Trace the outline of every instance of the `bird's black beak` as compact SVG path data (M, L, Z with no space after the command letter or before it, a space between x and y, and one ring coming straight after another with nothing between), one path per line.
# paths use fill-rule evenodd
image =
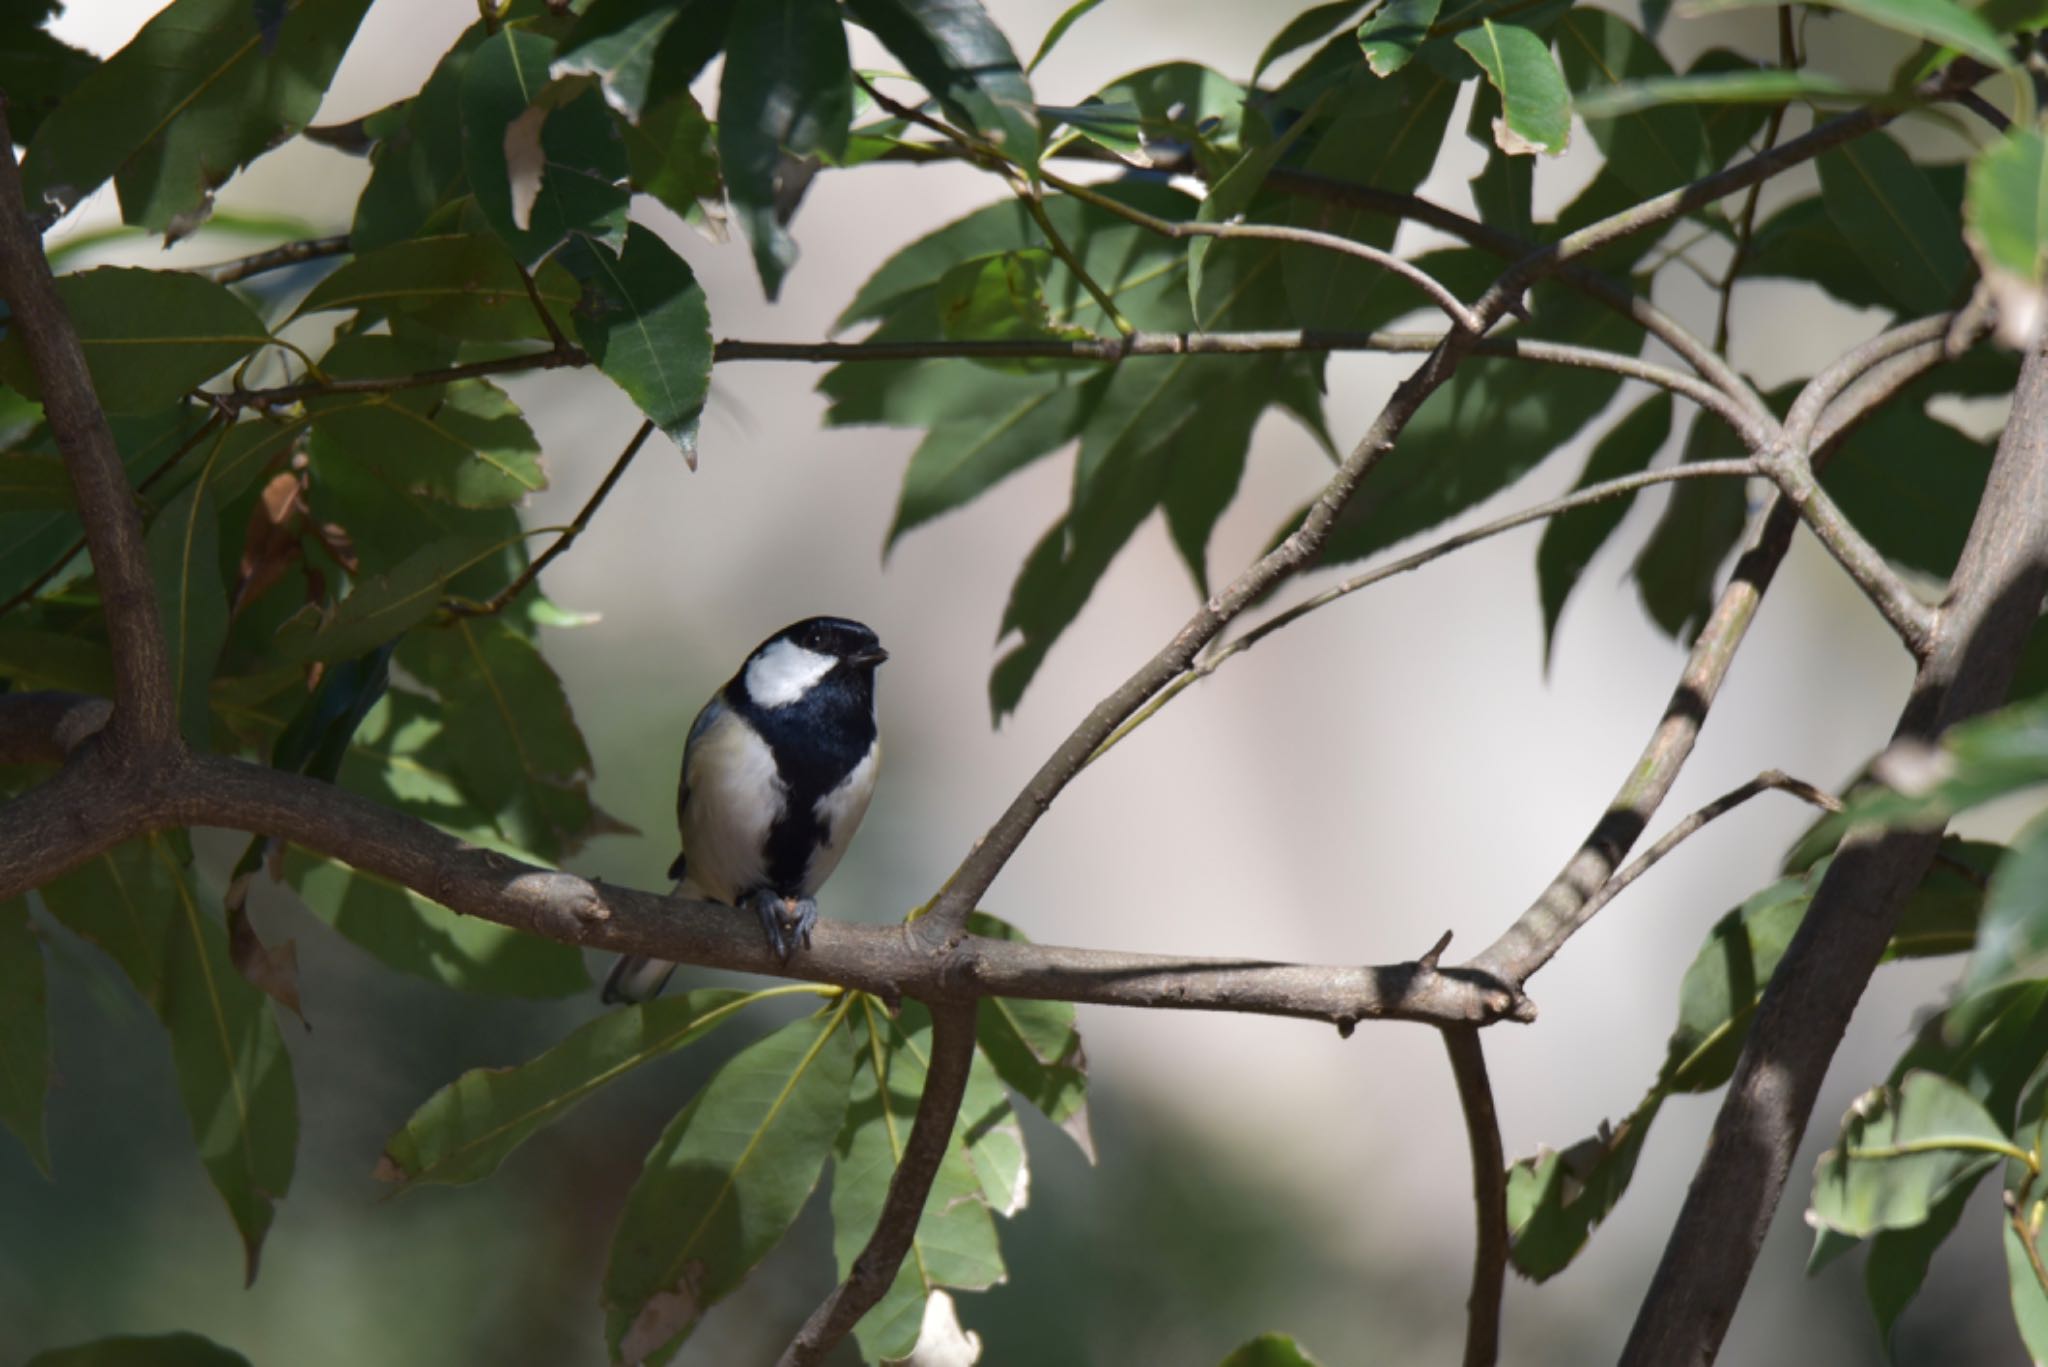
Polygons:
M847 664L857 667L874 667L886 662L889 656L886 650L878 646L855 653L847 657Z

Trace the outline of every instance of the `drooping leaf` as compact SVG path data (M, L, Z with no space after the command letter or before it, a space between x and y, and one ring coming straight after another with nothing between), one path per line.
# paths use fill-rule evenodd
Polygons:
M44 1124L44 1107L50 1079L50 1049L47 994L41 944L29 921L26 898L16 897L0 903L0 1121L18 1138L45 1177L51 1170Z
M723 184L713 128L698 104L685 89L653 108L623 131L632 185L637 190L652 196L681 216L702 219L708 212L722 216Z
M1897 1319L1921 1287L1934 1254L1961 1221L1969 1196L1983 1176L1981 1172L1965 1179L1933 1205L1926 1220L1909 1228L1881 1230L1871 1238L1865 1268L1865 1290L1881 1337L1888 1345ZM1824 1226L1821 1235L1847 1238Z
M845 151L852 110L852 81L845 36L837 7L828 0L760 0L736 8L727 37L728 50L719 98L719 153L734 211L750 243L766 295L773 301L797 254L786 228L801 192L796 180L787 201L781 173L784 157L837 156Z
M484 217L526 268L535 267L574 233L616 248L624 237L630 192L625 183L629 170L624 144L599 92L587 89L579 94L548 90L549 68L556 47L551 40L526 28L508 27L483 41L465 64L461 95L466 177Z
M23 161L24 196L31 205L67 211L109 178L114 179L124 222L176 237L198 225L210 208L212 192L235 171L304 127L312 118L370 0L293 0L271 40L265 41L256 11L246 0L177 0L148 21L129 43L76 84L62 106L43 120Z
M1357 36L1366 59L1374 74L1381 77L1391 76L1405 66L1428 36L1440 8L1441 0L1389 0L1360 27Z
M381 135L371 154L372 171L356 206L350 233L351 248L363 255L415 235L439 208L457 198L467 186L462 141L462 85L464 68L475 49L489 34L482 21L473 24L441 58L417 96L405 106L403 123Z
M808 1198L845 1119L855 1054L842 1009L823 1012L785 1027L736 1055L674 1119L651 1150L625 1206L603 1281L608 1341L616 1353L635 1362L667 1349L692 1331L705 1310L731 1292L781 1237Z
M1814 284L1839 301L1860 308L1892 308L1892 293L1857 251L1851 248L1819 195L1793 201L1763 219L1755 229L1742 271L1745 278L1773 277L1797 279Z
M1588 564L1626 516L1635 496L1629 494L1550 518L1537 551L1538 590L1544 617L1546 665L1555 642L1556 626L1566 601ZM1660 392L1644 400L1597 442L1572 492L1643 470L1669 438L1673 405L1668 393Z
M702 989L609 1012L577 1029L556 1046L528 1061L511 1067L471 1069L428 1098L385 1145L377 1176L401 1184L473 1182L489 1175L528 1137L559 1119L597 1090L642 1064L667 1055L703 1037L755 998L735 989Z
M1046 33L1026 68L1027 74L1036 70L1070 28L1084 16L1101 4L1104 0L1074 0L1055 20Z
M977 1020L977 1040L1004 1083L1072 1137L1091 1163L1094 1159L1094 1145L1086 1106L1087 1064L1071 1003L990 997ZM974 912L967 925L972 934L1021 942L1027 939L1017 928L985 912Z
M842 1129L835 1143L831 1201L835 1255L841 1277L846 1275L873 1232L904 1151L926 1081L932 1029L928 1011L912 1003L893 1021L868 998L860 999L855 1037L860 1049ZM911 1245L890 1288L854 1327L864 1357L870 1361L903 1358L915 1347L930 1295L944 1288L983 1290L1001 1280L1004 1271L993 1221L960 1131L956 1130L934 1180Z
M531 642L497 619L460 618L440 629L409 632L399 648L398 664L438 692L445 707L447 759L465 794L513 843L547 860L558 859L594 832L595 815L586 788L591 759L558 677Z
M1267 68L1277 61L1300 49L1320 42L1340 29L1346 27L1364 6L1363 0L1331 0L1331 2L1313 6L1290 19L1263 48L1254 64L1248 83L1256 88Z
M1850 142L1816 159L1824 205L1843 238L1897 304L1916 316L1952 307L1970 271L1970 259L1960 234L1957 212L1937 190L1934 183L1897 141L1881 131Z
M677 444L694 466L698 425L710 384L712 345L709 312L704 293L689 266L656 234L636 225L629 229L623 251L616 256L593 243L566 255L567 264L583 280L583 296L575 311L576 336L602 372L630 396L643 413Z
M487 234L449 234L407 239L357 256L319 283L298 306L299 315L330 310L357 310L366 324L399 314L448 336L475 341L546 339L548 335L528 293L516 262L504 244ZM534 274L535 290L560 326L566 327L579 293L575 282L558 264L549 261Z
M1965 995L1981 992L2015 977L2040 975L2048 956L2048 823L2038 819L2015 837L2012 849L1993 874L1975 950L1961 989Z
M243 1237L248 1278L253 1280L275 1201L283 1197L291 1181L297 1135L296 1098L288 1053L263 995L237 973L229 957L225 934L203 906L185 863L167 836L155 835L117 847L41 889L45 904L63 925L107 951L158 1014L169 1035L180 1090L202 1161Z
M1985 271L2001 270L2037 286L2043 279L2044 252L2048 252L2048 143L2037 129L2019 128L1982 150L1971 164L1965 208L1969 241Z
M496 555L504 547L502 542L479 544L456 541L439 541L426 544L388 572L367 576L355 583L317 633L292 640L285 652L293 660L340 660L397 638L432 614L445 601L448 583L473 566Z
M979 0L848 0L849 9L938 101L947 114L995 146L1030 173L1036 170L1041 143L1033 93L1011 46Z
M1872 92L1856 90L1827 73L1803 69L1758 68L1747 70L1641 78L1618 83L1603 90L1574 96L1575 109L1584 117L1606 119L1663 106L1710 104L1781 104L1797 101L1819 103L1834 101L1864 102L1872 98Z
M1508 153L1562 153L1570 133L1571 94L1545 40L1527 28L1485 19L1478 28L1458 33L1455 44L1476 62L1501 97L1505 113L1495 129L1496 142Z
M63 1348L45 1350L28 1360L24 1367L250 1367L246 1357L196 1334L181 1332L157 1335L113 1336Z
M726 28L737 0L593 0L562 43L551 69L556 76L587 74L597 76L606 99L621 113L637 119L659 101L684 92L723 43Z
M1990 446L1927 414L1923 397L1908 394L1882 407L1853 432L1825 468L1822 482L1845 516L1891 561L1945 580L1954 570L1983 493L1993 454Z
M1000 407L992 407L981 417L934 421L909 461L887 543L890 547L909 530L970 502L1030 462L1058 448L1075 435L1086 418L1090 394L1101 387L1062 377L1048 382L1041 377L1016 377L1013 381L991 380L989 386L1005 391Z
M72 90L101 64L97 56L56 39L45 27L58 7L57 0L20 0L0 15L0 88L8 92L11 135L18 142L31 143L43 120L62 103Z
M1937 1073L1910 1071L1895 1088L1878 1089L1860 1098L1846 1119L1839 1144L1821 1156L1816 1169L1811 1219L1845 1233L1862 1236L1884 1229L1910 1228L1927 1220L1933 1207L1954 1187L1979 1174L2013 1151L2012 1141L1971 1093Z
M102 406L112 414L147 414L162 410L271 340L260 319L228 289L191 273L112 267L103 267L58 278L57 289L79 338ZM0 380L32 399L41 394L18 334L0 340Z
M2036 1362L2048 1360L2048 1280L2044 1280L2043 1265L2048 1259L2048 1250L2044 1250L2039 1213L2043 1204L2037 1199L2026 1205L2027 1232L2024 1236L2010 1219L2003 1222L2002 1233L2014 1321L2029 1357Z
M218 509L209 481L204 474L159 512L145 540L169 660L170 682L177 705L180 727L190 744L204 749L211 734L209 689L229 623L228 594L221 577Z
M1632 567L1631 576L1651 620L1676 639L1689 640L1705 622L1712 611L1714 587L1720 567L1739 542L1747 511L1747 493L1737 479L1695 479L1674 484L1664 511ZM1682 460L1687 463L1741 458L1746 452L1738 435L1725 424L1703 413L1696 419L1684 445Z

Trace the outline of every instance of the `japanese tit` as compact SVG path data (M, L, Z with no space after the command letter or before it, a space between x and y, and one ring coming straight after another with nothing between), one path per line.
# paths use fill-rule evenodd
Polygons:
M888 658L870 627L844 618L814 617L788 626L760 644L693 720L684 749L677 809L682 851L670 869L677 896L718 901L757 914L772 949L785 962L808 940L817 917L816 894L838 863L868 807L881 756L874 706L874 670ZM623 955L606 980L603 1001L645 1001L660 993L675 965L666 961Z

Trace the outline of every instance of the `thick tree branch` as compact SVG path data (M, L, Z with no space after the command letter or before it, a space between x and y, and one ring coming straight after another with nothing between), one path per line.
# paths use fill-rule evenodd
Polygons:
M40 388L45 414L65 463L98 582L115 669L115 712L106 739L118 749L177 744L176 701L172 691L170 663L144 544L142 523L110 429L99 406L82 348L62 303L23 199L19 170L12 153L4 100L0 100L0 294L10 309L9 330L21 339Z
M1509 1251L1509 1234L1506 1204L1506 1160L1479 1031L1471 1027L1450 1027L1441 1031L1458 1090L1470 1146L1477 1230L1468 1305L1463 1367L1492 1367L1498 1358L1503 1294Z
M1779 1201L1828 1064L1909 897L1935 858L1940 832L1859 829L1846 838L1764 993L1704 1155L1622 1355L1624 1367L1686 1367L1714 1360ZM2027 357L1976 519L1895 735L1898 741L1930 743L1952 724L1995 707L2004 697L2048 584L2048 357L2038 347Z
M1524 996L1476 974L1414 961L1381 966L1317 966L1066 948L965 936L937 953L907 928L823 921L809 949L785 966L770 951L751 920L715 903L691 903L538 868L479 847L343 788L239 760L168 752L117 773L89 746L47 782L0 807L0 900L43 884L126 839L170 827L215 827L277 837L411 889L451 909L567 943L740 971L834 983L893 1000L906 996L934 1004L1000 996L1172 1009L1232 1011L1320 1020L1346 1030L1364 1020L1395 1019L1442 1025L1534 1019L1534 1007ZM52 759L61 743L24 737L33 726L104 700L26 694L0 696L0 758Z
M815 1310L779 1359L778 1367L815 1367L889 1290L917 1231L936 1174L952 1141L976 1047L976 1002L945 1003L933 1009L933 1042L925 1085L905 1148L894 1173L874 1231L846 1277Z

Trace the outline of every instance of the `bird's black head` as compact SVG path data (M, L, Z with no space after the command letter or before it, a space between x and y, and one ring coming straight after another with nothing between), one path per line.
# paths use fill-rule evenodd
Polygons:
M780 709L802 702L833 708L846 707L871 712L874 669L888 657L872 630L857 621L833 617L816 617L794 623L767 639L752 653L731 686L741 700L757 708Z

